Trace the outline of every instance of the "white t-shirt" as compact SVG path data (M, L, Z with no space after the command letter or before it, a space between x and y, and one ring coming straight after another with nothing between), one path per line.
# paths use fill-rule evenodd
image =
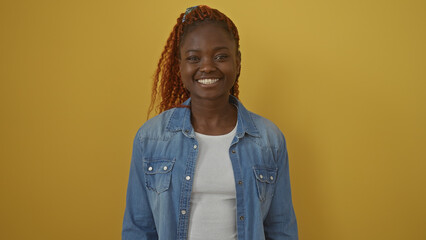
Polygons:
M197 160L191 197L191 206L188 237L189 240L237 240L236 221L236 192L234 176L231 161L229 155L229 149L236 132L236 127L229 133L224 135L214 136L195 133L199 148L199 152Z

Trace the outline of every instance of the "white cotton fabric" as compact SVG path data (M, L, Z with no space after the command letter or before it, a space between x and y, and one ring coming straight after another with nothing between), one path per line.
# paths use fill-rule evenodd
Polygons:
M229 155L229 149L236 132L236 126L230 133L218 136L214 136L195 133L199 148L199 152L197 160L191 197L191 206L188 237L189 240L237 240L236 219L236 192L234 176L231 161Z

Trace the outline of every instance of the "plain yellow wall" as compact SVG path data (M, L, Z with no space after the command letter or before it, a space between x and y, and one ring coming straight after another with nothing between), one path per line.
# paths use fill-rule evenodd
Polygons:
M247 108L274 121L286 135L289 149L293 198L299 225L300 240L426 239L426 4L425 0L279 1L224 1L202 2L221 10L234 20L240 30L242 55L241 98ZM10 0L0 2L1 156L0 239L120 239L121 223L125 205L125 196L133 136L145 119L151 91L151 77L166 39L180 12L200 1L111 1Z

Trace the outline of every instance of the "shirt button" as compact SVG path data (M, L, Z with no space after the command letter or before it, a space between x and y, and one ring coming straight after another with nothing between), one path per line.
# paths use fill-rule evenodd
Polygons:
M148 169L148 171L152 171L154 169L150 166Z
M273 180L275 178L272 176L270 176L270 180Z
M237 152L235 150L231 150L233 151L231 152L235 154Z
M164 166L163 169L165 171L169 168L166 166Z
M240 220L244 220L244 216L240 216L239 218Z
M260 178L263 179L263 175L259 175Z
M181 214L184 215L186 214L186 210L181 210Z
M186 176L186 178L185 179L189 181L191 178L190 176Z
M241 181L239 181L238 184L241 185L244 183Z
M197 145L194 145L193 148L196 149L197 149Z

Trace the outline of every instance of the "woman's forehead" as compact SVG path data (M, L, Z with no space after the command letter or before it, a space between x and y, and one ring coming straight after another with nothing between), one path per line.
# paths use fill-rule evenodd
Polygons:
M235 50L236 45L235 42L231 37L228 32L221 28L221 27L210 25L209 26L199 27L192 32L188 33L180 48L181 50L186 51L190 50L196 51L211 50L224 49Z
M226 23L222 21L219 21L207 19L206 20L194 22L193 24L185 26L183 30L183 33L181 37L181 43L185 40L186 36L187 36L191 33L197 30L197 29L209 27L209 26L218 27L222 29L227 33L228 33L230 38L234 40L234 37L231 31Z
M215 47L230 45L236 46L235 40L232 35L229 31L219 24L213 23L205 23L200 25L194 26L185 33L181 42L180 48L195 47L197 46L200 47L204 44L219 45Z

